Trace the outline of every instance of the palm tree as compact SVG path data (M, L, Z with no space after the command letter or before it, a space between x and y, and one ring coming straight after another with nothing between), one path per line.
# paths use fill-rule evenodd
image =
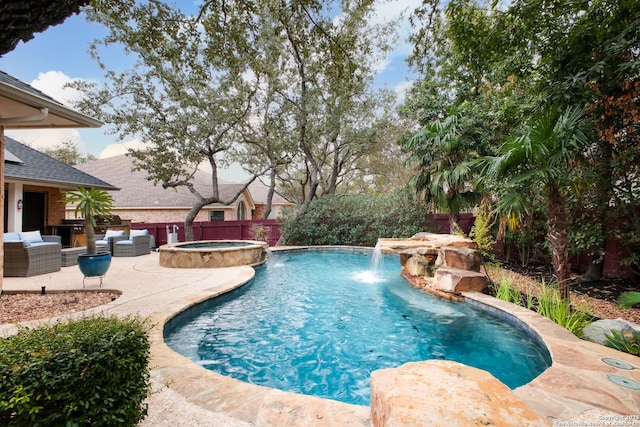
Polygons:
M569 259L568 218L564 193L574 181L575 174L572 168L576 159L583 154L584 149L589 142L589 127L591 122L585 119L583 109L572 107L561 113L556 109L549 109L527 126L521 136L508 139L500 149L498 156L483 158L487 177L506 184L505 193L514 195L508 190L521 183L531 190L539 187L546 200L547 218L547 239L551 252L554 271L562 296L568 299ZM511 202L499 204L504 212L518 212L510 205L518 203L518 197L512 197Z
M75 191L68 191L65 196L61 201L62 203L75 205L74 212L76 219L80 216L84 219L85 231L87 238L87 254L91 255L95 255L97 251L95 233L96 217L110 218L114 202L112 196L107 191L94 188L87 189L81 186Z
M463 128L460 124L460 113L454 112L443 120L429 123L418 132L405 141L401 143L405 152L411 153L406 164L417 166L419 173L413 180L416 190L423 193L426 201L434 206L435 210L447 213L450 219L450 231L453 233L459 230L459 219L461 211L465 208L473 206L479 202L479 194L475 192L472 184L476 175L473 164L470 160L478 156L474 140L463 132Z

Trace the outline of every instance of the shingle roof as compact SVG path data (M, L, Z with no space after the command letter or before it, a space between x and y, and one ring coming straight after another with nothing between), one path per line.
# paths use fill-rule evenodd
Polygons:
M253 199L257 203L261 203L266 204L267 200L268 193L269 187L256 179L249 186L249 190ZM274 192L272 204L277 205L294 205L276 192Z
M58 105L63 106L63 104L46 94L24 82L0 70L0 82L14 87L30 94L47 100Z
M156 187L153 182L148 180L146 171L133 170L134 165L132 157L125 155L119 155L111 157L92 161L77 166L78 168L117 185L121 190L113 194L116 207L192 207L196 197L185 187L163 189L159 183ZM211 195L211 174L201 171L196 174L194 185L204 197ZM244 184L219 184L220 200L230 200L239 190L243 188Z
M22 163L11 161L11 158L6 159L4 166L4 173L5 179L10 179L26 181L34 181L48 185L52 185L65 189L74 189L79 186L92 187L108 190L116 190L119 188L112 185L85 172L66 164L10 138L5 136L5 150L19 159Z

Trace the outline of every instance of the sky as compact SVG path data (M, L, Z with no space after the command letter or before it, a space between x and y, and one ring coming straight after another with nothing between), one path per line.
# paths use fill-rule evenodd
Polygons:
M106 35L106 29L98 24L86 22L83 14L71 16L61 24L49 28L26 43L20 42L14 50L0 57L0 70L30 85L69 107L73 99L82 95L63 86L67 83L78 79L102 83L104 72L88 54L89 45L93 40ZM405 60L412 49L407 40L410 30L407 17L408 13L420 5L421 0L376 0L376 12L371 21L378 23L404 15L403 24L398 27L398 43L387 59L378 65L379 72L375 79L376 85L393 89L402 96L407 87L410 73ZM116 136L108 134L109 128L108 124L98 129L55 129L32 131L6 131L7 136L37 148L59 146L63 141L70 140L76 143L82 153L89 153L99 157L108 157L126 152L126 146L136 146L140 142L132 138L118 143ZM126 67L127 58L122 54L115 54L105 62L111 67Z

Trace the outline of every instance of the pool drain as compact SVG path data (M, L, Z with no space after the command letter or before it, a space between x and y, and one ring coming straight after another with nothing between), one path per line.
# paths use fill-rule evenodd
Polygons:
M608 378L613 383L626 388L637 391L640 390L640 382L629 378L623 377L616 375L609 375Z
M626 362L611 358L603 358L602 361L606 364L619 369L627 370L631 370L636 369L634 366Z

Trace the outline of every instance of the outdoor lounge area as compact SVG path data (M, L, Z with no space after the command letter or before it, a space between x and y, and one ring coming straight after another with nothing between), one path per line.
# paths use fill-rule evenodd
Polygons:
M78 256L87 252L86 246L62 247L60 236L41 235L39 231L30 232L14 232L4 233L4 277L30 277L58 271L63 267L77 265ZM108 230L105 234L96 236L96 244L98 251L108 251L115 257L134 257L149 254L152 243L152 237L147 230L131 230L130 235L125 235L123 231L116 231Z
M163 324L178 312L198 302L235 288L252 279L254 272L249 266L219 269L175 269L160 267L158 262L159 254L153 252L144 256L115 259L100 290L116 289L123 294L113 302L88 311L94 313L149 316L155 326L151 332L151 363L155 394L149 398L149 416L142 426L166 425L287 426L293 425L332 426L338 425L371 426L373 408L351 405L252 385L208 371L170 350L162 341ZM464 297L499 313L519 318L539 334L548 346L554 361L553 365L532 382L516 389L513 394L526 405L544 417L550 426L555 422L596 422L616 416L638 413L640 398L638 391L616 385L607 378L623 373L639 380L640 369L624 372L602 361L606 359L614 359L639 367L637 358L606 347L581 340L549 321L525 309L481 294L465 293ZM4 290L40 290L44 285L48 291L82 289L82 274L74 267L67 267L56 273L38 277L5 279ZM439 384L446 385L447 398L442 400L456 405L456 410L449 409L452 423L468 403L464 390L457 390L444 378ZM15 330L15 324L0 325L0 336L6 336ZM511 425L526 425L515 417ZM438 411L427 411L426 416L432 417ZM98 284L86 286L98 290Z

